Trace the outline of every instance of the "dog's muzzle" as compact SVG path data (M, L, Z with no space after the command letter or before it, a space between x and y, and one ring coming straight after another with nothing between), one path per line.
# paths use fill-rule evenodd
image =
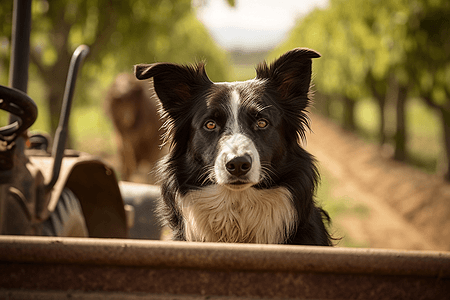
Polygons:
M215 162L214 171L217 183L234 189L238 186L244 187L248 187L258 183L260 179L260 167L259 154L254 144L251 139L241 134L227 136L219 142L220 150Z

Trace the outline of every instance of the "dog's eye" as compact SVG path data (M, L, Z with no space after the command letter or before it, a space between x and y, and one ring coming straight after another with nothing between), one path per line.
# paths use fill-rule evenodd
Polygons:
M205 125L204 125L207 130L212 130L216 129L217 126L215 122L210 120L206 122Z
M267 120L263 119L259 119L256 124L257 126L257 128L262 129L266 128L268 125L269 124Z

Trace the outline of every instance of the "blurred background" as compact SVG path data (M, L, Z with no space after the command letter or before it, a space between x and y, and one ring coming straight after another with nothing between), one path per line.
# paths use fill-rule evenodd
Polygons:
M101 156L115 167L118 177L122 177L116 141L116 130L105 108L105 95L117 75L124 72L131 73L135 64L162 61L181 63L207 62L207 72L213 81L245 80L255 77L254 66L263 60L271 60L295 47L308 47L320 52L322 57L313 61L314 106L311 110L312 132L305 147L317 157L322 175L321 185L317 193L317 201L329 211L333 220L331 231L339 240L337 246L432 250L450 250L450 38L450 2L446 0L262 0L131 0L127 1L33 0L29 94L39 107L39 116L31 130L53 134L57 125L69 62L73 50L80 44L89 44L91 51L79 77L70 126L69 147ZM7 86L11 35L12 1L1 1L0 12L0 83ZM7 123L7 114L0 114L0 126ZM131 180L147 182L145 175Z

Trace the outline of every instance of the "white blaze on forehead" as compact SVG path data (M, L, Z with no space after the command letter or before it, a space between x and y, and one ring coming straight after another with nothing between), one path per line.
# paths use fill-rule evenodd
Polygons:
M231 128L233 134L234 133L238 133L240 129L239 122L238 123L239 117L238 119L240 105L241 101L239 93L234 88L231 93L229 108L230 113L230 117L227 125Z
M218 145L219 149L215 162L214 168L215 178L218 184L227 184L232 178L226 168L227 163L234 158L247 155L252 159L252 165L250 170L246 176L248 181L255 184L259 182L261 175L261 167L259 154L253 141L243 132L243 128L239 123L239 115L241 104L241 100L239 92L234 88L230 91L229 98L229 102L227 103L228 119L225 126L228 128L227 133L220 140Z

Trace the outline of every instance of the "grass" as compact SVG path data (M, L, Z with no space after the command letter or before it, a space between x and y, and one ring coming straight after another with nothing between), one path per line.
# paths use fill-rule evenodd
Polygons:
M321 181L316 194L316 198L318 202L329 214L333 222L331 223L330 232L334 238L338 238L337 244L341 247L366 247L370 246L363 241L356 240L349 237L345 229L339 225L339 219L344 218L350 215L360 218L364 218L370 214L370 211L368 207L347 196L341 196L336 194L335 191L339 186L339 181L329 172L323 168L320 167Z
M424 102L417 99L411 99L407 102L406 111L407 144L408 158L408 162L417 167L429 173L435 173L438 167L438 163L442 154L442 132L440 120L437 112L428 107ZM357 103L355 114L356 122L362 137L376 144L379 124L379 112L376 105L373 101L365 100ZM395 125L395 119L387 125L387 131L393 132ZM393 111L387 111L387 119L392 121ZM393 140L391 135L388 139Z
M410 128L411 134L409 138L407 146L410 150L409 154L410 160L413 164L431 173L436 172L439 167L438 163L443 155L443 136L441 122L437 112L427 107L424 103L417 100L413 100L408 103L408 117L407 115L408 128Z

